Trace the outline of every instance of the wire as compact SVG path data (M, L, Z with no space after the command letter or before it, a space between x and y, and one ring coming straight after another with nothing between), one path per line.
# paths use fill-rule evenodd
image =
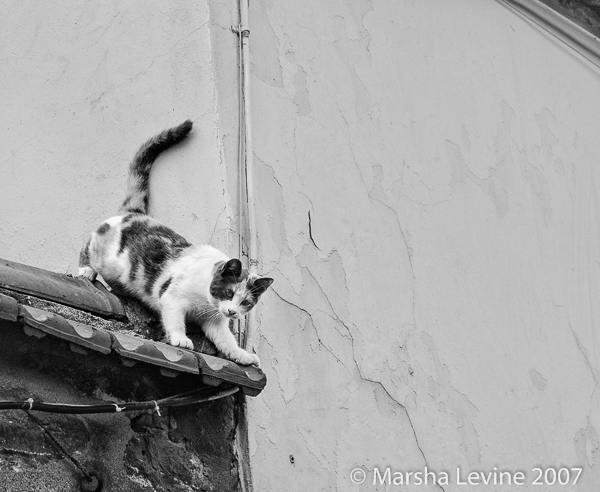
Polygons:
M160 408L165 408L191 405L211 401L232 395L239 391L239 387L235 386L219 391L207 393L206 388L176 395L159 400L153 400L145 402L133 402L117 404L113 403L109 403L100 405L78 405L54 403L35 402L32 398L22 401L0 401L0 410L17 410L36 411L65 414L92 414L125 412L145 410L155 410L160 416Z
M77 459L68 452L64 447L54 436L39 419L32 414L27 410L25 411L31 419L41 428L52 443L64 456L68 457L71 462L80 470L88 481L92 481L92 476L88 472Z
M160 407L165 408L192 405L215 400L235 394L241 389L236 385L219 391L206 387L161 399L144 402L133 402L120 404L112 403L100 405L79 405L35 402L33 398L29 398L23 401L0 401L0 410L23 410L44 432L53 445L79 469L84 476L81 483L81 490L84 490L84 481L87 483L85 487L93 483L93 478L97 481L95 491L103 491L104 479L94 470L87 470L56 438L37 417L29 411L37 411L64 414L87 414L116 413L143 410L153 410L161 417Z

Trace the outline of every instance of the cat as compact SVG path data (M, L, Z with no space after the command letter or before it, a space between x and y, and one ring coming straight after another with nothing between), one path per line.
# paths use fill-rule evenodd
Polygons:
M232 259L217 249L208 245L194 246L177 233L147 215L150 171L155 160L164 151L185 139L192 129L193 123L189 119L178 126L164 131L149 140L139 149L129 167L126 197L120 209L120 215L107 219L91 234L80 253L79 275L92 280L99 274L112 289L135 298L160 315L168 344L192 350L193 344L186 334L186 320L199 323L207 337L225 357L243 365L260 365L259 357L239 347L228 326L230 319L240 319L251 310L272 283L274 279L249 274L238 259Z

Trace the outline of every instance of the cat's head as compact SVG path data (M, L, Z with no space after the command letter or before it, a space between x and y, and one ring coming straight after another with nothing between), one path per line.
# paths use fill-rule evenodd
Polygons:
M220 262L216 264L213 273L213 278L210 287L211 302L216 309L223 315L229 318L236 319L240 319L252 309L256 304L261 296L273 282L272 278L249 275L247 270L243 269L239 259L232 259L226 262Z

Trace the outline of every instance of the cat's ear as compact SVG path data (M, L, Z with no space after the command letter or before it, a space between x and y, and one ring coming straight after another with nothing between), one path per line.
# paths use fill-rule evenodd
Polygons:
M252 283L252 292L258 295L262 295L274 281L274 279L266 277L261 277L255 279Z
M232 259L228 261L223 267L222 274L221 272L222 277L227 277L232 276L236 278L240 277L242 272L242 265L240 259Z

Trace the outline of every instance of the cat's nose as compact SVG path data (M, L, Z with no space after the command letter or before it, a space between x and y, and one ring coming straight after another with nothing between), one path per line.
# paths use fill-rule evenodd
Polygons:
M236 314L236 311L231 309L228 309L228 312L229 316L232 316Z

